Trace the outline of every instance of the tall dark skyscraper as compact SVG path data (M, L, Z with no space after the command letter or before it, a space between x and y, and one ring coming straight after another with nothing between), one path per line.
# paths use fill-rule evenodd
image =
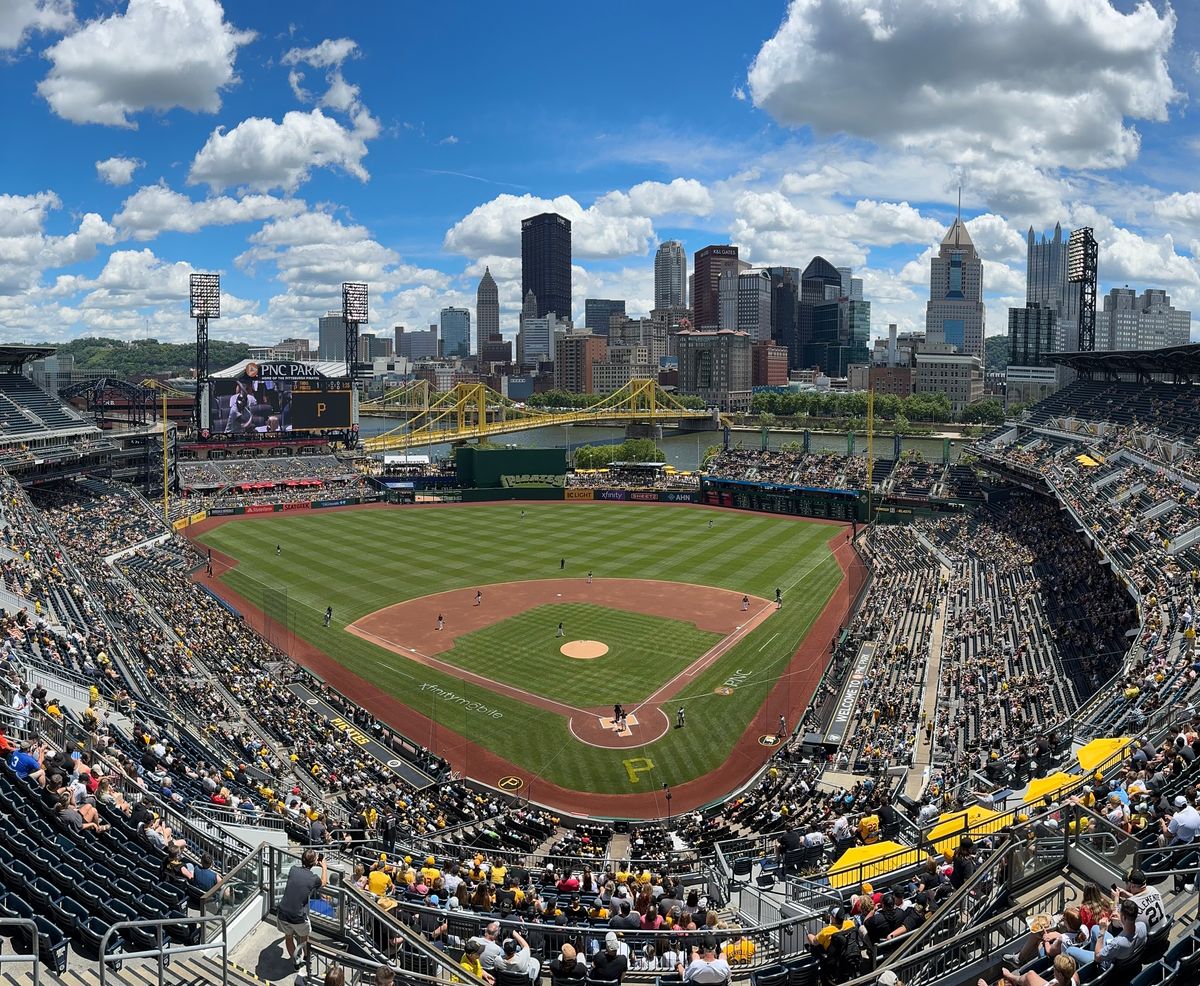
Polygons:
M537 302L537 318L552 312L560 319L572 318L571 283L571 222L563 216L553 213L545 213L522 220L522 297L532 290Z
M726 271L738 272L738 247L729 245L710 245L696 252L694 259L694 273L692 302L694 311L694 326L701 329L717 329L720 325L719 284L720 275Z
M790 368L799 368L801 355L797 333L801 280L801 270L791 267L768 267L765 272L770 276L772 295L771 310L772 340L788 348Z
M813 358L812 345L816 340L815 308L829 300L835 301L840 296L842 279L839 271L823 257L817 256L806 267L801 278L799 302L797 306L795 337L795 346L788 342L790 368L808 368ZM790 364L793 357L798 361L795 365Z

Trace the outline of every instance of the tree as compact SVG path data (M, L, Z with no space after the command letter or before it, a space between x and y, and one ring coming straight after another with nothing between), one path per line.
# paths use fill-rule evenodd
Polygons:
M1002 424L1004 420L1004 409L999 400L992 398L968 405L959 417L964 423L973 424Z

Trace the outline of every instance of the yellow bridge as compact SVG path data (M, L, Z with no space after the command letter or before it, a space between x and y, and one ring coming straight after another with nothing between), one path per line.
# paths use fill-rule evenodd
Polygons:
M444 394L432 390L424 380L389 391L380 397L360 404L360 416L406 417L408 421L390 431L362 440L367 452L407 449L431 444L459 442L547 426L625 423L658 424L686 420L718 422L714 411L685 408L680 401L660 389L654 380L636 379L591 407L557 411L526 407L480 384L460 384Z

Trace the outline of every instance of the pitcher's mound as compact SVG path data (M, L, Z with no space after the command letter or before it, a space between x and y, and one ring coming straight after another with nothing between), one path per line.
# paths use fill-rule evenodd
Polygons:
M600 641L590 640L577 640L564 644L560 649L561 653L569 658L585 660L600 658L609 652L609 647Z

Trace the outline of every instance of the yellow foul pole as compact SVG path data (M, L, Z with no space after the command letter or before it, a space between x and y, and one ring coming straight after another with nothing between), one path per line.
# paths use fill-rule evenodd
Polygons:
M873 464L873 388L869 387L867 397L867 476L868 498L868 510L867 523L871 524L873 517L873 484L872 480Z
M168 478L167 417L167 397L166 390L161 390L162 408L162 472L163 484L162 499L163 519L165 524L169 524Z

